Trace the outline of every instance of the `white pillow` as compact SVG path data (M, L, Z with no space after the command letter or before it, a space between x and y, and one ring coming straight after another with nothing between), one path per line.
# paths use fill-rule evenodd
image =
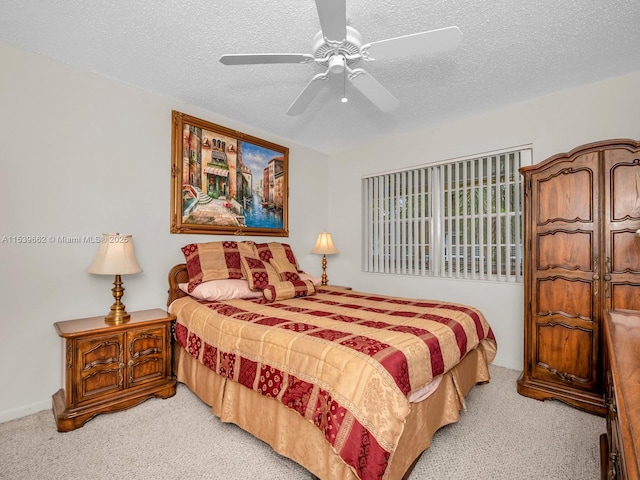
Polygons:
M321 284L321 277L317 277L313 275L306 273L302 272L302 273L299 272L298 274L301 280L309 280L314 284L312 285L317 286Z
M201 300L216 301L234 299L238 299L259 298L263 296L262 291L252 291L249 287L249 282L245 279L220 279L218 280L213 280L201 283L190 293L188 291L188 283L181 283L177 286L184 292L193 297Z

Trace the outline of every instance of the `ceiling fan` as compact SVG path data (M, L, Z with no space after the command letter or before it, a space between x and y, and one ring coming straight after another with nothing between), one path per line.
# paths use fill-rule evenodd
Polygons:
M361 62L390 59L412 55L436 53L456 49L462 39L462 32L455 26L413 34L365 44L357 30L347 25L346 8L346 0L316 0L316 6L322 30L316 34L313 40L313 54L268 53L248 54L229 54L221 56L220 62L226 65L293 63L305 64L313 62L326 68L325 72L315 75L290 106L286 113L293 116L302 114L322 88L331 73L342 74L366 97L383 112L389 112L399 105L398 99L361 67L356 66Z

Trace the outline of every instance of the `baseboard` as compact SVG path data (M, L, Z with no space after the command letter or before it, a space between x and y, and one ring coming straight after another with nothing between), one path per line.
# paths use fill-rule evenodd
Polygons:
M0 423L2 423L19 418L23 417L45 410L52 409L51 399L47 399L47 400L16 408L4 411L0 411Z
M506 361L496 356L496 357L492 363L494 365L505 368L518 371L522 371L523 369L523 363L521 362L514 362Z

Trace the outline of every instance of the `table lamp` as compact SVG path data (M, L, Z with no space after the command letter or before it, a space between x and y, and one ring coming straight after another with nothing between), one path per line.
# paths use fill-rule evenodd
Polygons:
M101 238L100 246L95 258L86 270L90 274L115 275L114 287L112 290L115 302L111 307L109 314L105 318L105 322L109 324L119 324L126 323L130 318L130 314L126 312L125 306L121 301L124 291L122 284L121 275L132 274L141 272L142 270L136 259L133 247L132 236L118 233L104 233Z
M339 253L332 240L331 234L327 232L323 232L318 235L317 240L312 250L311 249L311 253L316 254L322 254L322 270L321 285L328 285L328 279L326 273L326 268L327 264L326 255Z

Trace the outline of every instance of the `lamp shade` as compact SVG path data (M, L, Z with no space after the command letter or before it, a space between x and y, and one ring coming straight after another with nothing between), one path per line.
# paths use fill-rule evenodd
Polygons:
M142 270L135 256L133 245L132 236L130 235L115 233L103 233L100 245L98 252L86 271L93 274L117 275L134 274L142 271Z
M332 240L331 234L327 232L323 232L318 235L317 240L311 252L311 253L316 254L334 254L339 253Z

